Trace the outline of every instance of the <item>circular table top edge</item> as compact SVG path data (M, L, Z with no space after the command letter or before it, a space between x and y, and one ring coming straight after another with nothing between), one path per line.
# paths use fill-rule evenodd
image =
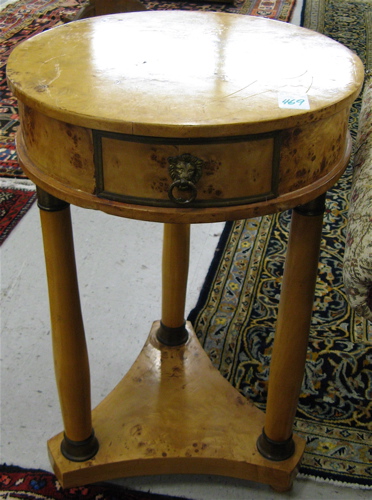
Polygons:
M364 69L358 57L345 47L315 32L289 24L256 17L234 14L187 11L147 11L92 18L58 27L36 36L17 47L10 56L7 71L8 80L12 91L21 102L48 116L78 126L135 135L170 137L214 137L251 134L292 127L329 116L350 105L359 93L363 81ZM333 54L341 58L350 74L345 77L346 84L325 99L311 95L312 75L300 75L295 80L288 64L281 78L288 83L291 79L296 81L293 87L284 86L288 94L296 95L296 86L300 86L299 94L311 82L307 93L311 109L279 109L270 93L277 93L277 88L272 90L265 84L265 78L270 78L270 71L263 65L257 68L260 57L271 53L270 43L257 57L255 69L251 70L239 61L239 57L250 55L254 59L254 52L249 47L237 55L237 61L229 66L229 60L235 57L234 51L242 39L252 42L259 38L264 45L265 33L270 38L281 41L284 47L296 45L292 39L299 39L298 44L313 45L308 54L325 52L318 44L325 44ZM95 44L105 39L118 25L127 27L128 35L118 35L128 43L134 37L138 41L132 33L141 25L142 35L156 38L157 50L173 39L186 59L185 49L190 46L196 55L195 43L183 39L192 32L198 32L207 48L199 61L212 53L213 62L204 61L211 66L205 73L207 82L201 90L196 86L203 86L203 79L194 74L191 61L172 62L176 67L174 81L167 86L167 81L156 82L157 65L163 65L164 78L169 76L168 64L145 43L142 49L128 48L123 71L129 66L132 73L116 85L111 82L121 74L115 67L115 58L120 59L117 53L107 65L112 65L111 74L100 75L106 64L99 54L100 49ZM43 47L46 54L55 48L55 40L63 37L79 43L94 55L84 71L100 84L106 84L109 91L99 114L99 99L105 92L100 86L81 82L80 87L86 85L88 97L95 90L99 95L90 105L83 91L77 92L69 100L73 86L78 87L73 65L63 55L63 50L50 62L41 60L33 65L39 70L28 71L24 66L30 57L30 47ZM225 84L224 79L229 79L228 68L238 83L249 81L244 89L225 95L222 91L236 88L236 82L232 79ZM153 59L144 72L137 64L148 51ZM186 67L197 83L190 80L189 86L183 83L182 67ZM258 83L250 80L258 73L261 78L261 96L252 94ZM186 91L190 86L190 96L176 96L172 101L172 92L179 89ZM131 102L123 102L122 97L127 95L133 102L139 96L145 101L132 106ZM195 110L181 107L193 98ZM178 25L184 26L185 35L170 32L175 31ZM203 109L201 99L207 99L209 90L212 95ZM229 57L221 61L221 51L228 51ZM138 91L132 85L146 80ZM117 113L107 108L115 106L119 109ZM296 74L305 66L292 70ZM66 49L72 58L73 49ZM82 35L90 38L81 42ZM267 105L273 109L259 109ZM66 76L64 81L58 71ZM211 76L214 67L217 74ZM151 89L155 93L151 101ZM171 57L172 50L166 56ZM111 95L116 90L118 95ZM280 70L281 62L276 69Z

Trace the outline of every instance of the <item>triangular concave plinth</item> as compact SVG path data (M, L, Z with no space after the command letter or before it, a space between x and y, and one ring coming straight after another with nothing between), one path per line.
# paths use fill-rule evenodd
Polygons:
M210 474L234 477L270 484L274 489L284 491L290 488L303 454L305 444L303 440L295 436L295 453L290 459L280 462L274 462L263 458L257 450L256 443L264 425L264 414L238 392L213 366L197 339L190 323L186 323L190 338L184 346L168 347L159 343L155 337L160 322L154 322L148 340L137 359L127 374L111 393L93 411L93 425L100 447L96 456L91 460L81 463L69 461L62 456L60 449L63 432L48 441L50 457L55 472L64 487L69 487L122 477L163 474Z

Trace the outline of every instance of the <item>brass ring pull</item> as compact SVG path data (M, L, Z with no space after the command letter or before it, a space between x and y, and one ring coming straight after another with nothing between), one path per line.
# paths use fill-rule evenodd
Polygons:
M168 191L169 198L174 202L180 204L186 204L190 203L194 201L197 195L197 190L195 185L191 181L182 179L179 179L172 183ZM191 191L191 196L187 198L179 197L175 197L173 193L174 188L177 188L183 191Z

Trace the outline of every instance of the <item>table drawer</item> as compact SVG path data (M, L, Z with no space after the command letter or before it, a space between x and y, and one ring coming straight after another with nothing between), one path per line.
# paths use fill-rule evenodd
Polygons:
M99 197L127 203L162 206L198 206L202 207L215 206L238 205L275 197L277 192L277 187L279 155L278 136L274 134L265 134L252 136L212 139L197 139L189 140L141 137L94 131L93 136L96 179L96 193Z

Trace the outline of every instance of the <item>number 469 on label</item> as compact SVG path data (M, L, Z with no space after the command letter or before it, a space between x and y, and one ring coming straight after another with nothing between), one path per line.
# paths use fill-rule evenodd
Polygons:
M307 95L296 96L290 95L279 95L278 98L278 103L280 108L297 109L309 110L310 108L309 100Z

